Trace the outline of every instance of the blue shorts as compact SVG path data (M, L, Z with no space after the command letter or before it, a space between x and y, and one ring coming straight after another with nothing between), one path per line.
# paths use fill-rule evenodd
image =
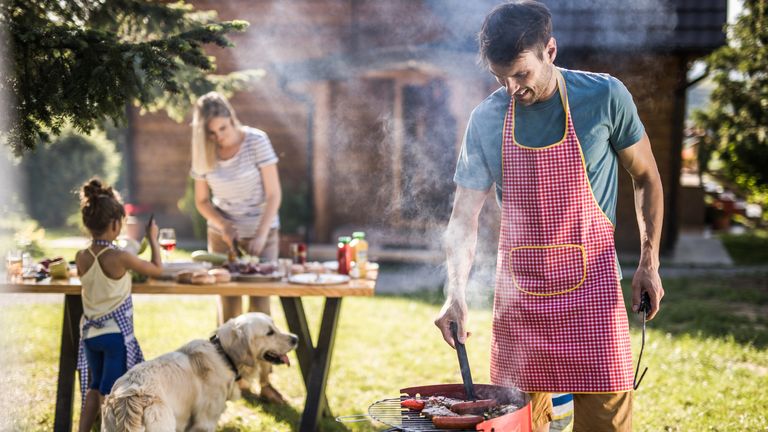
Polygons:
M112 387L117 379L127 372L126 359L126 349L122 333L110 333L91 338L83 339L84 349L88 365L91 372L91 382L88 388L99 390L102 395L106 395L110 393Z

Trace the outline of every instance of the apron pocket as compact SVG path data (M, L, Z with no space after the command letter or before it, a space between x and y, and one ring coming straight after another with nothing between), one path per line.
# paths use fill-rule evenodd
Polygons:
M537 246L523 246L512 248L509 253L509 261L510 271L514 285L519 290L532 295L547 296L562 294L577 289L584 281L586 277L586 254L583 246L574 244L563 244L559 245Z

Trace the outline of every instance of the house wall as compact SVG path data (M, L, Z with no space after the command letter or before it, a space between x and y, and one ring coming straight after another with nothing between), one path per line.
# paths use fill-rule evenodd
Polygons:
M595 54L577 59L564 59L568 63L574 63L574 68L610 73L622 81L631 93L638 109L638 113L649 137L660 175L666 198L670 197L672 188L679 189L679 173L672 174L674 158L680 158L679 151L674 150L673 142L675 131L674 116L676 90L686 77L680 73L682 58L671 55L624 55L617 62L617 54ZM634 193L631 179L625 170L619 167L619 196L617 202L616 244L620 250L639 252L639 236L634 205ZM672 203L666 202L665 207L668 214ZM667 222L661 235L666 236Z
M424 230L439 230L449 215L447 211L416 224L401 219L397 209L400 188L394 187L393 173L402 168L393 155L409 143L398 141L398 109L402 108L402 87L416 80L440 80L439 90L448 93L442 115L452 117L452 143L445 144L445 151L456 155L471 109L497 86L490 76L460 76L431 71L392 73L385 76L360 76L349 80L281 83L270 68L267 75L251 91L238 94L232 101L242 123L266 130L280 158L279 169L285 192L311 187L314 194L315 225L311 227L316 241L331 241L336 234L358 228L378 227L382 232L381 241L435 245L436 237ZM263 1L193 2L201 9L216 8L221 19L244 19L252 23L247 32L232 37L237 46L230 50L212 49L221 72L270 66L272 62L294 62L368 49L427 42L440 36L440 25L420 3L406 0L383 2L326 0L322 1ZM680 59L670 55L595 54L561 53L558 63L569 68L608 72L622 80L634 97L654 149L666 191L677 186L676 176L671 175L672 159L679 156L672 150L674 91L680 79ZM161 223L177 226L181 235L190 233L188 219L179 212L175 204L185 193L190 163L188 119L179 125L162 114L139 115L132 112L133 199L154 209ZM617 240L620 249L637 250L638 238L630 178L620 169ZM316 130L312 131L314 165L310 165L307 149L308 136L307 119L310 107L296 96L311 96ZM489 244L494 241L499 212L491 195L483 217L490 229ZM284 197L285 205L300 205L309 198L306 194ZM450 185L445 192L449 203L454 189ZM397 22L402 31L391 32L392 22ZM310 171L315 183L307 183ZM451 168L442 175L453 176Z

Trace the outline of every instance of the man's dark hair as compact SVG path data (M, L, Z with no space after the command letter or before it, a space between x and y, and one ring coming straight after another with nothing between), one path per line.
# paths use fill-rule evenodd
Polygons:
M513 61L524 51L531 51L541 58L543 51L552 35L551 15L548 8L543 4L533 0L517 0L497 6L487 15L478 36L480 59L484 65L494 64L507 65Z

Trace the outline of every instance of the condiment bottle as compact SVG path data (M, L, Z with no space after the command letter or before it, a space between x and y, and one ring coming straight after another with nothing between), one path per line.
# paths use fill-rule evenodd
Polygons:
M349 245L352 237L346 236L340 236L339 240L337 252L338 268L338 274L348 275L350 269L351 255Z
M299 243L298 246L298 264L306 264L307 260L307 245L304 243Z
M353 232L353 239L350 243L351 255L357 269L357 276L362 279L366 279L368 258L368 243L365 239L365 232Z

